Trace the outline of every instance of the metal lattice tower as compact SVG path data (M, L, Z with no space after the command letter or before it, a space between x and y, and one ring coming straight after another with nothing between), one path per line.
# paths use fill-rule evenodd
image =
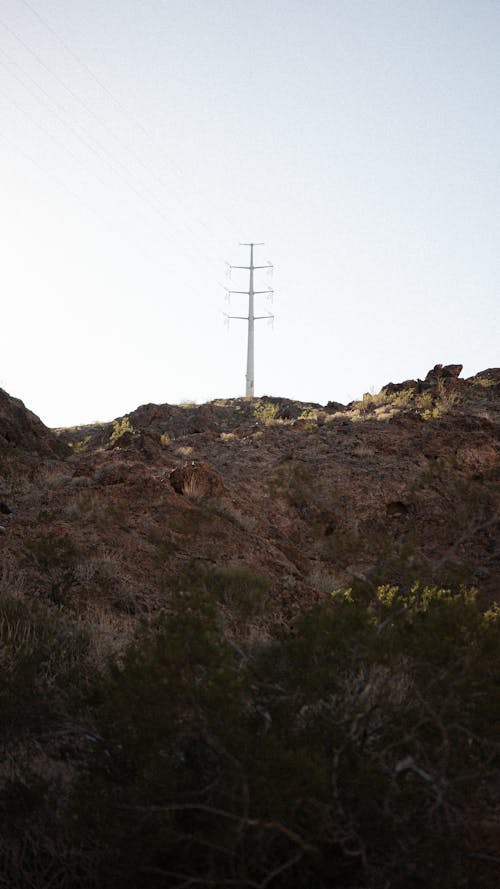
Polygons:
M245 394L250 397L254 397L254 322L258 320L274 320L274 315L270 313L262 316L256 316L254 313L254 295L267 294L271 296L274 292L272 288L268 288L265 290L254 290L254 271L261 269L273 269L272 263L268 263L258 266L254 265L254 247L262 246L262 243L249 242L240 244L240 246L250 246L250 262L249 266L238 266L228 265L229 273L233 269L243 269L249 271L249 290L230 290L225 287L228 297L232 294L241 294L248 295L249 300L247 316L240 316L225 314L226 319L246 320L248 324L247 355L246 378L246 389Z

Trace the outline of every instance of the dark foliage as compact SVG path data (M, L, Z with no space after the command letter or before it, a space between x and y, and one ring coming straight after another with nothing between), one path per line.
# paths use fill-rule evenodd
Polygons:
M277 629L256 643L222 633L219 602L234 596L235 576L213 573L196 590L176 594L169 616L145 628L139 640L63 705L87 725L87 737L68 750L73 774L54 805L54 782L21 776L4 784L0 803L11 824L36 826L39 848L54 849L53 868L34 885L107 889L227 886L284 889L434 889L492 889L497 883L500 792L500 615L496 609L484 614L471 592L414 587L407 593L384 586L370 603L355 600L351 594L333 596L303 616L291 630ZM13 880L4 885L27 888L29 881ZM28 691L17 685L20 698Z

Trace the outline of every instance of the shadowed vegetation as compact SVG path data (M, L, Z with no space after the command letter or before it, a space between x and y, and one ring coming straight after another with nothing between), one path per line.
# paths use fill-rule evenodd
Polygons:
M10 726L10 742L27 743L40 699L55 715L45 724L46 762L17 764L2 783L0 804L10 826L3 839L2 866L9 887L169 887L194 886L305 887L418 889L495 886L500 750L496 726L500 725L499 668L500 621L498 609L481 610L472 590L453 591L415 585L406 591L383 585L368 605L350 592L333 595L299 619L292 631L279 626L257 640L228 638L222 629L220 604L246 608L249 595L266 592L266 583L245 569L230 568L187 575L167 614L144 624L135 641L102 669L75 674L75 662L87 663L84 643L65 659L62 619L47 621L49 613L3 599L1 629L7 668L2 672L2 701L32 715ZM70 769L63 782L55 767L62 757ZM20 839L29 824L30 841Z

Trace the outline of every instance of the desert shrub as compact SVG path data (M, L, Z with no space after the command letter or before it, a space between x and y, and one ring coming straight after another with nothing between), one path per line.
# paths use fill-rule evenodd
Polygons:
M49 532L45 534L38 535L26 542L25 549L27 563L35 566L44 571L49 571L54 568L63 568L70 567L74 562L77 555L77 551L74 543L70 537L66 534L58 534L53 532Z
M162 537L156 542L155 561L161 567L171 556L177 552L178 546L175 541L167 537Z
M92 523L100 523L103 517L103 507L101 501L95 492L89 492L87 491L75 496L68 504L65 509L65 514L66 518L73 522Z
M86 733L78 724L87 720L82 707L88 696L87 687L94 670L91 660L90 636L79 622L71 619L60 608L21 597L16 589L12 593L2 592L0 603L0 744L2 751L0 766L0 885L9 889L72 889L77 886L94 889L92 854L69 835L68 812L74 810L70 784L72 769L68 759Z
M0 703L2 714L0 733L12 738L23 731L47 724L60 713L63 702L71 692L74 684L78 683L89 646L88 636L81 627L62 616L59 610L41 603L33 603L3 595L0 600Z
M0 784L0 814L2 821L0 851L0 885L9 889L73 889L77 886L87 889L99 889L94 879L92 854L90 850L78 846L69 834L68 826L60 815L64 807L64 789L58 782L50 781L28 766L22 775L17 775Z
M365 418L374 413L377 408L391 408L403 411L417 412L424 420L439 418L451 410L460 401L459 396L456 392L448 390L442 381L435 390L428 390L419 394L412 388L387 394L384 388L377 394L365 393L362 399L351 403L350 408L358 413L360 418Z
M185 593L189 591L206 597L206 602L210 601L215 609L217 605L227 606L228 610L237 618L245 620L262 612L268 600L269 584L268 579L246 566L220 566L214 567L207 565L204 561L193 560L175 580L175 586L178 591Z
M279 411L279 406L271 402L261 400L254 408L254 415L258 421L267 425L272 423L275 419Z
M353 401L350 405L351 410L356 410L363 414L370 413L374 411L376 407L387 403L388 398L383 391L376 394L367 392L363 394L362 399Z
M301 420L302 419L306 419L317 420L318 416L318 408L307 408L302 410L299 416Z
M206 481L193 473L193 474L185 479L182 486L182 491L185 497L196 503L203 499L207 493Z
M189 446L181 446L177 448L175 452L178 456L186 458L190 456L193 452L193 447Z
M486 377L475 377L470 382L475 386L480 387L486 389L494 387L498 384L498 381L494 379L490 379Z
M83 554L78 550L70 536L64 533L60 534L50 531L45 534L41 534L27 540L25 545L24 558L26 566L38 569L42 579L42 585L52 601L59 604L66 601L68 593L75 580L75 571L78 560Z
M268 483L270 494L272 498L279 496L283 497L289 504L300 511L306 508L314 499L317 493L315 480L313 478L311 470L305 463L293 460L286 460L277 470L275 474Z
M483 614L472 593L414 585L406 590L384 586L368 604L350 593L331 596L297 621L292 633L279 627L265 646L234 645L221 634L213 595L199 587L174 597L170 614L142 636L96 685L93 702L98 741L81 777L76 824L100 847L101 887L212 885L303 887L420 889L495 886L490 859L495 857L495 840L484 827L498 819L499 746L495 727L500 723L498 646L500 629L497 610Z
M458 393L447 389L443 381L440 381L435 391L428 391L422 394L415 399L415 404L421 415L424 420L438 419L452 410L455 405L459 403L460 397Z
M68 442L68 445L71 449L73 454L78 455L82 454L86 452L92 440L92 435L88 435L83 438L73 442Z
M217 597L218 601L234 610L243 617L249 617L263 611L269 589L269 580L244 566L229 566L210 569L206 574L205 581L206 589Z
M206 502L205 507L206 510L227 520L248 532L254 531L257 523L255 517L247 513L243 513L230 499L226 498L217 498L219 499Z
M133 433L133 428L131 424L128 416L124 416L121 420L117 420L113 421L113 430L110 436L110 442L114 443L127 433Z

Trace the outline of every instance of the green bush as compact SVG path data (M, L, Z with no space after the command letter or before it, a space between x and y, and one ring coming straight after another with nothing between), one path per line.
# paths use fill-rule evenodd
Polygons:
M196 564L187 572L163 615L142 625L136 639L98 674L88 663L87 639L59 608L5 597L0 600L0 673L1 739L8 751L0 775L0 813L3 823L0 851L0 884L18 889L75 889L172 889L184 886L232 886L296 889L494 889L500 781L500 608L482 609L470 588L454 590L416 584L408 587L381 586L369 601L349 591L331 595L288 627L269 628L269 636L256 642L224 636L219 604L237 611L267 593L267 582L243 568L205 569Z
M110 436L110 443L114 443L118 441L121 437L127 433L133 433L133 427L128 416L124 416L121 420L117 420L113 421L113 430Z
M292 633L278 628L267 645L237 647L220 634L213 594L205 589L177 596L170 616L139 640L95 687L94 712L99 740L81 778L77 824L99 845L102 887L213 885L296 887L355 887L417 889L495 886L488 860L494 847L484 826L498 819L499 748L496 726L500 725L499 666L500 621L496 609L484 615L470 590L451 591L415 585L407 591L382 586L371 603L358 601L351 593L334 596L299 619ZM219 592L226 582L218 575L212 582Z
M258 422L268 425L272 424L276 417L279 411L279 405L264 400L260 400L258 404L254 408L254 415Z

